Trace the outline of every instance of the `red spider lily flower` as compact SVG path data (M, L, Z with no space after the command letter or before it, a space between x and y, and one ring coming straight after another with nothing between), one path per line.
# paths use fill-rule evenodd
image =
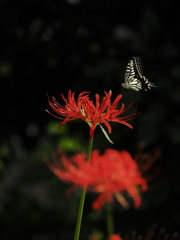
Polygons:
M109 240L122 240L122 239L119 235L115 234L111 235L108 239Z
M139 171L141 172L144 179L148 182L153 181L159 177L162 173L163 172L161 168L157 166L153 168L152 169L153 164L161 157L162 149L163 148L159 147L155 149L150 153L151 152L144 152L145 144L143 143L141 143L137 152L134 157L134 160L137 162Z
M138 168L136 162L132 158L130 154L126 151L121 152L111 149L107 149L103 155L100 155L98 151L94 150L92 153L90 161L85 161L86 157L84 153L75 155L70 161L62 152L57 152L53 156L55 160L54 164L49 164L50 170L60 179L69 183L73 183L76 188L78 186L94 192L99 193L99 196L93 204L92 207L95 209L100 209L105 202L112 202L114 196L120 192L126 190L133 198L135 207L140 207L141 201L137 188L138 185L142 190L146 190L147 186L145 180L140 176L142 175L138 172Z
M108 137L104 130L100 124L104 124L107 128L110 135L112 131L109 121L121 123L131 128L133 128L130 124L126 122L138 115L134 112L126 116L120 117L118 116L122 114L132 106L132 102L126 109L123 103L118 110L117 106L122 97L122 95L117 96L113 103L111 103L112 90L108 92L110 93L105 92L105 96L100 104L99 99L100 101L100 97L97 93L95 96L95 105L89 98L89 92L85 92L80 93L76 102L74 95L70 89L68 92L68 98L66 99L62 93L61 96L65 103L65 107L61 106L53 96L51 101L48 95L48 102L51 107L56 113L61 116L57 116L51 113L47 109L46 111L55 117L59 119L63 119L63 121L60 125L59 128L64 124L70 121L77 119L81 119L88 123L90 127L90 139L92 139L97 125L100 125L103 132L108 139Z
M98 233L94 232L96 233L93 233L93 235L89 237L89 240L98 240L102 239L102 236L98 236ZM122 239L119 235L115 234L112 234L111 236L106 239L107 240L122 240Z

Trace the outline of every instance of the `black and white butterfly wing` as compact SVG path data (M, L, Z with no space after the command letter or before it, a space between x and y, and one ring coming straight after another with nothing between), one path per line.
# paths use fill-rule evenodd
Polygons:
M133 65L135 65L133 63L133 59L129 59L131 60L128 62L127 68L126 66L125 77L125 82L128 81L129 78L135 76L135 73Z
M134 69L136 77L137 76L143 76L143 71L142 66L141 57L135 56L134 58L133 56Z
M142 87L142 90L145 91L151 90L151 87L156 87L156 85L155 84L150 82L143 74L141 59L142 58L135 56L137 57L133 57L135 69L135 73L137 78L141 83Z
M122 85L122 87L127 89L131 89L135 91L137 91L141 90L141 82L137 79L136 74L137 76L137 67L136 69L134 59L130 59L126 68L125 75L125 81Z
M154 83L150 83L148 79L144 76L143 77L143 73L141 59L140 57L134 56L129 62L126 69L125 76L125 82L121 86L127 89L131 89L135 91L139 91L141 90L146 91L151 89L151 87L156 87Z

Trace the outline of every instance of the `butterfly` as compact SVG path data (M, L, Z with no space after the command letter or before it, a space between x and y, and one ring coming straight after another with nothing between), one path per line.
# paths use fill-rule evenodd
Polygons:
M143 71L142 69L141 58L136 56L129 60L125 73L125 82L121 84L123 88L135 90L133 91L141 91L139 90L146 91L151 90L151 87L156 87L156 85L155 84L150 82L144 75L143 77Z

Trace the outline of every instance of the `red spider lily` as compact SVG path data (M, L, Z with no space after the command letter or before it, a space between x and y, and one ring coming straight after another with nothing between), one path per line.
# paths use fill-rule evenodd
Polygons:
M61 116L56 116L47 110L46 111L55 117L59 119L63 119L63 121L60 125L59 128L64 124L70 121L77 119L81 119L88 123L90 127L90 139L92 139L95 130L97 125L98 125L103 124L108 128L109 135L112 131L109 121L121 123L131 128L133 128L130 124L126 122L138 115L134 112L127 116L121 117L117 117L122 114L132 106L132 102L129 107L125 108L123 102L121 106L118 110L117 106L122 96L121 94L117 96L113 103L111 103L112 90L108 92L110 93L105 92L105 96L100 104L99 99L100 101L100 97L97 93L95 96L95 105L89 98L89 92L85 92L80 93L76 102L74 95L70 89L68 92L68 98L66 99L62 93L61 96L65 103L64 107L60 105L53 96L51 101L48 95L48 100L49 104L54 111ZM103 129L104 134L107 136Z
M153 164L161 157L162 149L163 148L159 147L153 150L152 153L147 152L143 152L143 150L145 146L145 144L141 143L137 152L134 157L134 159L137 163L139 171L141 172L144 179L148 182L153 181L159 177L162 173L162 169L159 169L161 168L157 166L154 168L152 168Z
M115 234L112 234L111 236L106 239L107 240L122 240L122 239L119 235ZM99 238L98 234L96 233L94 234L91 236L90 236L89 240L99 240L103 238Z
M100 155L98 151L95 149L92 153L90 161L85 161L86 157L84 153L75 155L71 161L62 153L57 157L58 152L53 155L56 159L54 164L49 164L50 169L58 178L69 183L73 183L76 188L78 186L83 188L85 187L89 190L100 194L96 201L92 205L94 209L100 209L105 202L112 202L114 196L120 192L126 190L134 199L134 203L135 207L139 207L141 203L140 197L138 193L137 186L141 186L142 190L146 190L147 186L145 180L140 176L142 175L138 172L138 168L136 162L132 158L130 154L126 151L119 152L112 149L107 149L103 155Z
M122 239L119 235L115 234L111 235L108 239L109 240L122 240Z

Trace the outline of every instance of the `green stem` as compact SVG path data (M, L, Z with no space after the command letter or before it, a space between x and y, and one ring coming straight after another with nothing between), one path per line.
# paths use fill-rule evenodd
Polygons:
M76 227L75 231L74 240L78 240L79 238L81 225L83 212L85 198L86 192L86 188L84 188L81 193L79 208L78 213Z
M78 213L76 227L75 231L74 240L79 240L80 231L81 227L82 218L84 205L86 192L86 188L85 186L81 193L79 208ZM92 150L93 138L89 140L87 155L87 161L89 161L91 157Z
M92 149L93 142L93 138L89 140L88 148L87 155L87 161L89 161L91 157Z
M106 220L107 230L108 236L112 235L114 232L114 224L113 220L112 211L111 211L112 209L110 204L108 203L105 204L106 208Z

